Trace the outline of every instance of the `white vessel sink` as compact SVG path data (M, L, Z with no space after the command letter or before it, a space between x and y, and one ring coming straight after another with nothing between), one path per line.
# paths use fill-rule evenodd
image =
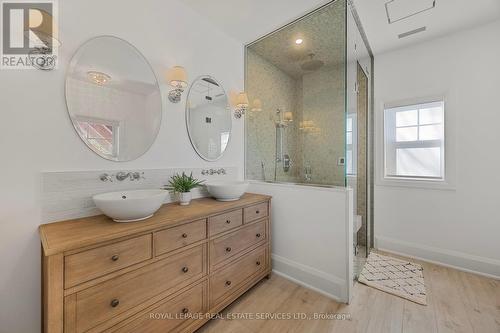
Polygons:
M239 181L217 181L215 182L210 182L206 184L207 189L209 193L219 201L234 201L239 200L241 196L245 193L249 185L249 182Z
M117 222L131 222L143 220L153 216L156 211L160 208L169 193L165 190L158 190L134 190L99 194L92 197L95 204L103 213Z

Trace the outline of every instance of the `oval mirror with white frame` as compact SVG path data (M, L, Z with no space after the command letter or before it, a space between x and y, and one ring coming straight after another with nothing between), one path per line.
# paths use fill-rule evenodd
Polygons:
M201 76L194 81L189 90L186 106L186 120L188 132L193 147L200 157L208 161L215 161L221 158L228 146L231 134L232 122L231 113L228 98L220 83L210 76Z
M116 161L129 161L139 157L148 151L156 138L160 128L162 116L162 102L159 84L150 64L136 48L125 40L111 36L98 36L84 43L77 51L71 60L66 78L65 92L68 111L75 130L87 146L98 155L106 159Z

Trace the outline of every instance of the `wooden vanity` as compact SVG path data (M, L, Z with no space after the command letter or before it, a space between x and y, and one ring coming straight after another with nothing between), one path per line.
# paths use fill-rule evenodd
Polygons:
M209 198L193 200L190 206L171 204L164 205L152 218L141 222L127 223L116 223L104 215L41 225L40 234L43 250L42 256L43 302L43 330L48 333L59 332L193 332L210 319L210 314L216 314L271 272L270 247L270 197L256 194L245 194L240 200L232 202L219 202Z

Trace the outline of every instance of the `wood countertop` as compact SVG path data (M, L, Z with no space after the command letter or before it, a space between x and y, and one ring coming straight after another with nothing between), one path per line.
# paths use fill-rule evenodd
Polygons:
M40 225L39 230L44 253L47 256L97 244L129 235L146 232L178 225L214 215L218 215L227 211L245 207L268 201L272 197L264 195L247 193L239 200L230 202L219 202L212 198L194 199L189 206L181 206L177 203L164 204L149 220L127 223L118 223L113 221L105 215L101 215L64 221Z

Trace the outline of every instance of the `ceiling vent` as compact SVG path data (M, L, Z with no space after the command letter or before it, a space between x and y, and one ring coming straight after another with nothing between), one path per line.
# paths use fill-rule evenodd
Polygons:
M399 34L398 37L400 39L416 34L422 32L426 31L426 27L425 26L409 31L408 31L404 33Z
M392 0L385 3L387 17L389 24L391 24L409 18L418 14L435 8L436 4L436 0Z

